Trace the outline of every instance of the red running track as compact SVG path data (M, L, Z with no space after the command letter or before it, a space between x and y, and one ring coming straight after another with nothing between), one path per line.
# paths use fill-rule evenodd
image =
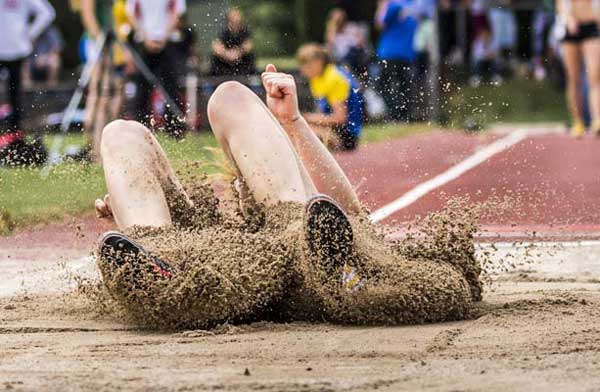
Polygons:
M540 135L535 134L498 154L454 180L436 189L383 221L388 224L397 224L443 208L450 196L468 196L474 201L483 201L492 196L512 196L518 200L510 211L483 222L489 230L501 232L532 232L557 234L569 237L573 235L596 236L600 235L600 140L592 138L576 140L565 135L551 134ZM434 132L361 147L360 151L338 155L338 160L349 176L353 184L358 185L360 198L373 210L380 208L401 196L415 186L439 174L468 157L477 149L492 142L493 136L469 135L457 131L453 132Z

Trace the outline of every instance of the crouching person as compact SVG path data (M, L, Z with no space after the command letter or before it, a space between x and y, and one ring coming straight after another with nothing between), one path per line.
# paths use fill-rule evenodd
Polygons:
M357 147L361 131L363 119L363 100L358 81L346 69L336 66L333 62L327 49L317 44L308 44L299 48L297 55L301 72L309 81L311 93L316 102L316 113L305 113L304 117L320 138L332 149L352 150Z

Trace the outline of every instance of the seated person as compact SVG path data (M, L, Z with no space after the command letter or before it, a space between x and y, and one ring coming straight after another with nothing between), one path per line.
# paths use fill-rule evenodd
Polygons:
M421 255L410 248L404 253L372 231L352 186L332 155L325 149L299 111L294 78L269 65L262 76L267 105L249 89L237 82L226 82L219 86L208 102L208 117L217 141L232 164L238 181L239 202L252 208L231 211L221 206L211 189L193 176L184 188L154 135L139 122L116 120L103 130L101 153L108 195L95 203L99 214L113 217L122 233L111 232L104 235L98 254L98 262L107 292L141 325L168 328L210 328L220 323L256 320L321 320L365 324L413 323L460 319L468 316L473 302L480 299L479 270L469 246L462 250L454 241L451 253L441 257L431 248ZM418 239L410 242L419 247Z
M309 81L311 93L316 100L317 112L303 114L306 120L313 128L319 137L329 146L335 149L352 150L357 147L363 120L362 95L359 91L360 86L349 72L333 63L328 51L323 47L317 44L308 44L299 48L297 56L300 66L300 71Z
M242 12L237 8L231 8L226 15L226 26L217 39L215 39L212 45L213 53L211 73L216 76L227 75L247 75L256 73L255 62L255 57L253 53L253 42L251 37L251 33L244 21Z

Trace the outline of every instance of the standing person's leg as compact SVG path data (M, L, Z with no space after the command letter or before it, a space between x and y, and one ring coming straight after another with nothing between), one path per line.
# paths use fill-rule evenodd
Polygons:
M183 70L177 67L177 60L173 55L173 51L169 45L159 54L159 60L157 76L162 84L166 92L183 113L185 110L182 106L180 98L178 77ZM166 129L169 134L176 137L183 137L185 130L185 126L184 119L178 118L170 107L166 105L164 118L166 123Z
M572 126L571 133L575 136L582 136L585 130L583 124L582 109L582 105L580 93L581 75L581 49L578 43L567 42L562 44L563 62L565 68L567 87L566 95L572 122Z
M96 103L95 114L93 124L91 130L91 137L90 141L92 149L91 157L94 162L100 162L100 146L103 129L108 122L112 119L109 111L111 95L111 68L110 57L108 56L103 58L100 64L98 90L97 92L98 96Z
M8 86L10 101L12 107L12 111L10 125L13 130L19 130L21 127L21 122L23 111L21 96L21 88L22 68L23 60L12 61L6 62L7 69L9 75Z
M237 82L227 82L220 85L209 100L208 109L209 121L219 143L227 155L234 163L240 175L257 201L272 205L280 201L293 201L303 203L317 191L303 163L298 156L291 142L279 123L260 99L249 89Z
M582 51L586 67L589 90L589 103L592 120L591 130L596 134L600 134L600 38L596 38L592 39L588 39L582 43Z
M136 120L142 123L148 124L150 112L149 108L150 102L149 103L152 86L146 79L140 71L138 70L135 77L136 87L136 98L134 107ZM139 52L141 58L151 71L154 73L156 72L156 65L154 56L147 54L142 47Z
M393 67L391 60L385 61L385 60L380 62L381 68L381 75L379 79L378 88L381 95L385 103L387 111L387 117L391 119L393 118L394 113L396 113L397 99L397 94L396 87L394 81L395 81Z
M98 62L92 71L88 86L85 107L84 130L89 147L92 147L94 142L94 129L95 119L97 112L97 103L99 98L98 96L100 88L99 83L100 85L102 71L101 62Z
M153 134L144 125L132 121L116 120L107 125L103 132L101 146L101 153L107 187L110 199L110 208L118 226L121 231L136 225L157 227L170 226L172 221L165 193L166 189L171 189L181 194L191 204L173 170L164 152Z

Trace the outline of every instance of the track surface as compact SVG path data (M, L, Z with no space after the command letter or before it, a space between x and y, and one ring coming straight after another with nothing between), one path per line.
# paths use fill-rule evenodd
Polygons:
M550 131L538 130L532 133L523 141L501 152L458 178L435 190L383 221L387 224L397 224L442 208L451 196L469 196L472 201L483 201L492 196L502 197L510 196L515 198L514 210L482 223L498 232L535 232L554 235L596 237L600 229L600 140L589 138L578 140ZM389 203L415 186L445 171L495 140L494 136L467 135L456 132L436 132L369 146L355 153L340 155L340 162L354 184L360 184L359 193L366 204L374 210Z

